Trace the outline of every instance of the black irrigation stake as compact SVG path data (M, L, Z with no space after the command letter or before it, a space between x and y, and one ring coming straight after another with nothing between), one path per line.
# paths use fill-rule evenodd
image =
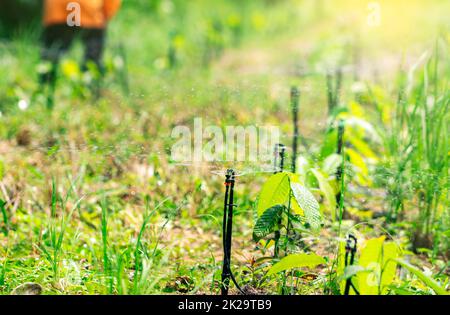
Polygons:
M292 151L293 149L292 158L292 166L291 164L292 173L296 173L296 166L298 141L299 133L298 122L299 100L300 96L300 92L296 87L292 87L291 90L291 103L293 118L294 131L293 140Z
M274 150L274 157L275 155L274 164L274 170L275 168L274 174L280 173L283 172L284 167L285 153L286 149L285 145L281 144L276 144ZM280 231L278 229L276 232L275 230L274 240L275 244L274 257L278 257L279 254L278 249L278 244L281 237ZM278 224L281 225L281 219L280 217ZM279 166L278 164L278 158L280 158Z
M345 250L345 267L352 265L353 265L355 256L357 249L357 240L355 236L351 234L349 234L347 238ZM351 277L346 280L344 295L349 295L350 289L352 287L355 292L355 293L359 295L359 292L355 287L352 282Z
M327 71L326 77L327 91L328 109L329 116L332 113L333 109L333 103L334 105L333 98L333 88L332 79L333 79L332 75L330 71Z
M274 170L275 175L277 173L283 172L284 169L285 159L286 146L283 144L276 144L274 150ZM278 166L278 161L279 161L279 165Z
M345 128L344 121L339 119L338 126L337 149L336 153L340 156L341 156L343 152L343 148L344 136ZM343 169L342 170L342 165L339 165L336 172L336 181L338 188L339 186L341 181ZM336 201L336 205L337 209L339 209L341 201L342 192L340 191L335 195Z
M334 108L338 106L339 106L340 99L341 89L343 74L342 70L343 69L339 68L338 69L336 72L336 83L334 97Z
M241 293L245 294L244 293L238 284L231 270L231 255L232 235L232 231L233 209L236 205L234 203L234 195L235 175L235 171L232 169L228 169L226 173L225 188L224 210L223 217L223 246L224 254L222 274L221 293L223 295L228 295L229 284L231 279Z
M330 115L332 114L334 110L339 104L339 100L342 82L343 75L342 70L341 68L338 68L333 75L329 70L327 73L326 77L327 89L328 107L328 111ZM335 79L334 86L333 88L333 79Z

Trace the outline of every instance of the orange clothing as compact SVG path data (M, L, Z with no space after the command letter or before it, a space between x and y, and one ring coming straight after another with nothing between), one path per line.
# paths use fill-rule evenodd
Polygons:
M77 11L68 4L72 3L78 3L79 7L81 27L88 28L105 28L107 23L117 12L120 7L121 0L45 0L44 7L44 25L47 26L57 24L67 24L68 15L74 16L72 15Z

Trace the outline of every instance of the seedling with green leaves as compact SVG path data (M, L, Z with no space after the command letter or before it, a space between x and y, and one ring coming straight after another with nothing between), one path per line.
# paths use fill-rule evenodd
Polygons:
M288 253L288 249L299 244L297 238L300 232L317 232L321 227L323 223L323 219L319 209L319 205L313 194L306 188L297 175L289 172L281 172L271 176L263 186L259 195L257 210L258 218L253 230L253 237L254 241L259 242L266 239L265 246L271 244L270 240L274 240L274 257L280 257L280 250L284 251L284 256ZM277 232L284 237L276 239Z

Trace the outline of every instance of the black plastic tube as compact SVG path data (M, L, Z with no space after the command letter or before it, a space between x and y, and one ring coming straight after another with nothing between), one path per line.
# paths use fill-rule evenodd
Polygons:
M346 251L345 256L345 266L353 265L356 252L357 248L357 240L355 236L350 234L347 239L346 248L345 246ZM359 293L353 285L351 277L346 280L345 290L344 291L344 295L349 295L350 289L351 286L354 289L355 293L359 294ZM347 259L350 254L350 260Z
M292 87L291 90L291 105L293 117L293 121L294 131L292 149L293 150L292 157L291 167L292 173L296 173L296 163L297 159L298 141L299 133L298 122L298 118L299 104L300 92L296 87Z
M222 274L221 293L223 295L228 295L230 280L231 279L235 285L238 290L243 294L245 294L237 282L231 270L231 257L232 235L233 216L234 200L234 196L235 174L234 170L228 169L226 175L225 186L226 186L224 203L223 226L223 249L224 253L223 262Z
M336 153L339 155L342 155L344 138L345 126L343 120L339 120L338 125L337 147L337 149ZM341 165L337 168L336 175L336 179L337 187L340 187L340 184L343 170ZM341 199L342 192L340 190L335 196L337 209L341 208L340 207Z

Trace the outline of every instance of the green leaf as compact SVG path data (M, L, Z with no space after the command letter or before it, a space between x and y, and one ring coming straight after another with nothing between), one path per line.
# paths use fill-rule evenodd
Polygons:
M2 180L4 178L5 174L5 168L4 163L1 159L0 161L0 180Z
M340 280L344 281L356 275L361 272L367 272L368 270L361 266L357 265L350 265L346 267L345 266L344 273L340 276Z
M345 123L347 127L354 132L357 132L361 130L364 131L364 134L370 136L370 138L374 140L375 141L379 141L380 137L373 126L367 121L353 116L351 116L345 120Z
M362 155L361 155L356 151L350 148L346 148L346 153L349 157L350 161L350 163L354 165L357 169L356 175L360 183L365 186L370 185L369 172L368 167Z
M319 187L325 198L325 200L328 206L328 210L329 210L331 214L334 214L336 209L336 202L335 193L332 187L328 181L325 177L319 170L313 169L312 168L312 172L316 178L319 184ZM332 215L333 220L334 219L334 215Z
M383 235L382 237L368 240L365 246L361 252L361 255L359 261L359 265L370 271L367 273L359 273L357 276L361 295L373 295L384 294L388 289L387 287L391 284L394 279L396 271L396 263L392 260L398 257L398 249L396 244L392 242L385 242L385 238Z
M276 205L281 205L285 204L289 197L290 192L289 181L289 175L284 172L272 175L268 180L263 186L260 194L258 202L257 211L258 216L260 216L268 209Z
M2 218L4 226L3 231L4 229L4 233L7 237L8 233L8 227L9 223L7 214L5 206L6 206L6 202L1 199L0 200L0 211L1 209Z
M335 153L336 149L337 137L338 137L337 130L338 129L334 128L330 130L329 130L325 136L320 152L320 155L321 159L322 159L334 153Z
M347 137L350 143L365 157L372 159L376 161L377 159L377 157L374 152L370 149L369 145L365 142L356 137L349 135Z
M415 275L436 293L436 294L441 295L449 295L449 292L448 292L438 284L435 280L430 277L429 277L419 270L419 269L405 261L400 259L394 259L397 263L408 270Z
M277 263L268 271L267 276L283 271L295 268L307 267L312 268L318 265L327 263L322 257L315 254L292 254L287 256L282 259Z
M264 212L258 219L255 225L253 232L253 240L257 242L271 233L275 231L279 221L282 213L285 208L283 205L276 205L264 211Z
M306 221L310 225L312 229L316 230L320 228L322 224L322 218L321 214L319 210L319 204L311 192L307 188L303 186L298 183L291 182L291 188L296 201L304 213Z
M338 257L337 272L337 277L342 278L345 273L345 268L346 268L345 264L346 242L342 240L339 243ZM341 292L343 293L345 289L345 281L341 281L340 286Z

